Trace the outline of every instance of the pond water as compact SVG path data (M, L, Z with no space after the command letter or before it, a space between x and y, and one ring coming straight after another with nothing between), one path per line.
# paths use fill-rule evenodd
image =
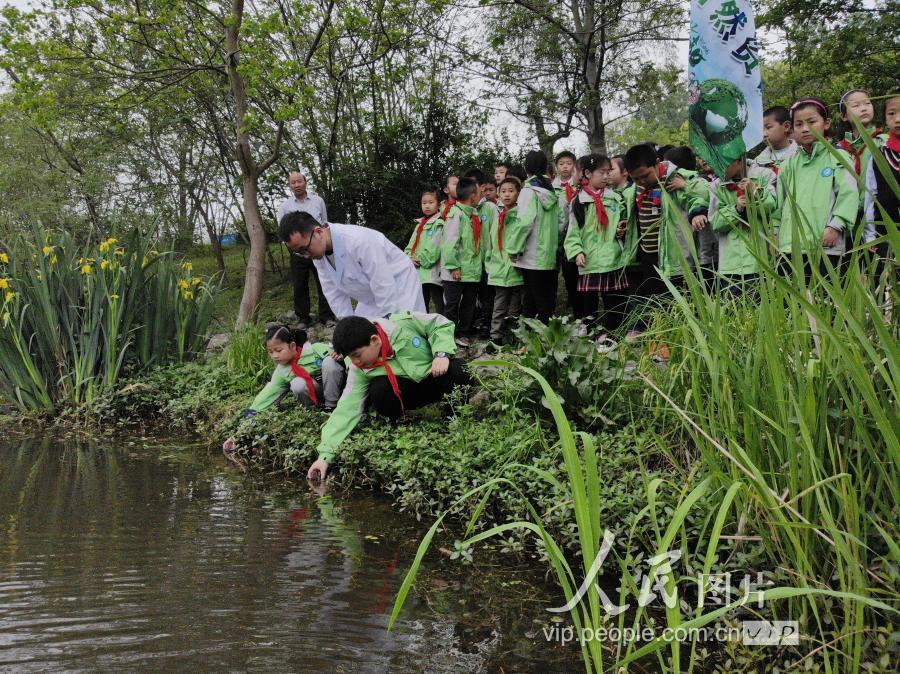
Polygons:
M535 566L516 567L502 555L493 569L479 563L477 574L436 552L431 553L395 629L386 631L393 601L427 525L394 510L386 500L365 492L321 495L296 482L265 482L239 474L228 462L202 448L138 438L100 443L27 438L0 441L0 669L18 671L270 671L343 672L576 671L581 668L578 648L547 643L541 627L552 625L544 608L562 603Z

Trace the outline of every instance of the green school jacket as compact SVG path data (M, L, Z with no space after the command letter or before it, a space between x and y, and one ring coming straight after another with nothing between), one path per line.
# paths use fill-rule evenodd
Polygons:
M404 377L419 382L429 376L435 352L445 352L451 357L456 351L454 324L442 315L413 312L404 312L392 315L387 319L375 319L387 333L394 355L387 361L398 378ZM374 378L387 375L383 365L366 371L350 363L348 370L348 376L344 391L336 407L323 427L318 452L319 458L331 463L337 455L339 447L356 426L364 412L369 385Z
M515 287L523 285L523 279L520 270L514 267L506 250L506 246L509 228L517 216L517 209L514 207L507 212L503 232L503 241L504 247L501 251L499 244L499 223L500 215L491 223L485 253L485 267L488 274L488 285L498 287Z
M753 274L759 271L757 259L752 255L747 239L751 232L748 226L751 218L767 231L777 203L775 189L777 177L774 171L751 162L747 166L747 176L756 184L757 189L752 200L748 196L746 210L743 214L737 211L738 193L727 188L734 182L715 179L710 185L710 197L709 218L711 226L718 236L718 247L719 251L718 272L727 275L742 275Z
M557 248L559 240L567 225L565 217L565 207L555 192L540 185L534 177L526 182L518 197L517 206L518 216L512 228L507 227L504 232L504 247L512 259L513 265L520 269L547 270L555 269L557 265ZM508 238L505 234L509 230Z
M846 252L846 241L843 235L832 249L822 249L822 237L826 226L851 235L859 206L859 193L854 175L831 152L837 152L852 160L846 152L832 148L821 142L815 142L809 155L802 147L799 153L782 164L779 174L777 188L777 207L773 220L777 232L780 250L784 253L789 253L796 238L800 250L806 253L823 250L830 255L839 255Z
M271 406L288 389L295 376L290 366L277 365L268 384L255 397L249 409L259 412ZM299 363L312 377L317 377L321 372L321 364L324 359L330 357L331 348L328 344L317 342L303 348Z
M683 276L682 257L686 258L687 264L693 264L697 257L697 249L689 219L689 213L705 211L708 205L708 185L696 172L677 168L669 162L663 162L667 169L667 176L678 174L686 179L685 189L670 193L661 187L661 215L659 245L660 271L664 277ZM639 235L636 184L633 184L623 190L622 195L626 202L628 217L625 241L626 257L630 265L636 257L639 241Z
M579 275L612 271L623 268L627 262L623 241L616 237L616 229L620 220L627 220L627 214L621 197L612 188L605 188L602 194L601 199L608 215L608 225L604 228L599 222L593 198L583 190L579 190L573 201L570 211L568 230L564 242L564 250L567 259L572 260L580 253L585 253L585 267L579 268ZM584 206L584 225L579 225L575 212L575 201Z
M461 271L461 282L480 282L483 270L485 230L482 224L482 236L477 252L475 248L474 231L471 220L472 213L476 213L477 208L457 203L449 211L443 228L441 280L454 281L451 272L457 269Z
M415 255L421 264L417 269L421 282L441 285L440 271L441 251L441 245L444 223L437 212L425 223ZM420 221L416 219L414 228L405 251L408 256L412 256L412 251Z

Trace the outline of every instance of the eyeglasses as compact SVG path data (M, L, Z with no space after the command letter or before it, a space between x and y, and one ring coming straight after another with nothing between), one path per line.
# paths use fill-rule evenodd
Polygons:
M318 230L313 229L310 234L309 239L305 245L295 248L290 248L291 254L304 258L308 257L309 249L313 239L314 234Z

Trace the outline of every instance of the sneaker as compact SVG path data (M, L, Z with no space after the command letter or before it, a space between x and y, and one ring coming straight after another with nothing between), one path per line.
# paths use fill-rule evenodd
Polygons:
M668 362L670 358L670 350L668 345L664 343L650 342L648 349L648 354L655 360L661 362Z
M324 327L327 329L331 329L335 327L337 323L335 319L327 319L324 323Z
M464 348L468 348L472 344L471 340L467 337L463 336L458 336L460 337L456 337L455 342L458 346Z
M603 335L597 339L595 343L599 353L604 354L610 353L614 351L618 348L618 343L605 335Z

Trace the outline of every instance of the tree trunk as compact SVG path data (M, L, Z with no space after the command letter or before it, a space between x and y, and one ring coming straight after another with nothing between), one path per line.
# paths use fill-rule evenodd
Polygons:
M256 176L244 175L243 180L243 200L244 216L250 242L250 250L246 269L243 293L235 327L239 328L253 318L257 310L261 297L267 245L266 237L258 205L258 189Z

